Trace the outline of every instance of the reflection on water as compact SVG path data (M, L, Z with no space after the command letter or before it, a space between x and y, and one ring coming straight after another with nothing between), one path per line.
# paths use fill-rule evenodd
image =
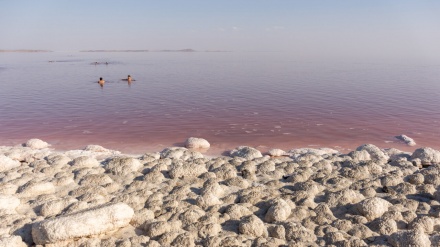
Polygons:
M40 138L53 144L56 149L79 148L91 143L128 152L156 151L183 141L188 137L193 136L207 138L214 150L224 150L240 145L258 146L262 150L276 147L286 149L301 147L330 147L342 149L352 149L364 143L372 143L382 147L394 147L410 151L420 146L432 146L439 149L440 93L440 66L369 63L310 62L295 60L293 56L264 53L70 53L52 53L48 54L0 54L0 80L2 88L0 95L0 144L17 144L31 138ZM403 133L415 139L418 145L414 147L407 147L393 137ZM100 77L105 78L105 86L99 83L99 90L89 82ZM135 75L136 81L120 80L128 74ZM50 63L46 61L67 61Z

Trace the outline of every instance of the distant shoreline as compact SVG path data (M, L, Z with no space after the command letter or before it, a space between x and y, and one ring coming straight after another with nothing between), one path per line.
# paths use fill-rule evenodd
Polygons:
M188 53L195 52L231 52L233 51L219 50L209 50L199 51L191 49L187 49L173 50L166 49L162 50L81 50L78 52L122 52L120 53L127 52L132 52L136 53L147 52L190 52ZM2 51L0 48L0 53L40 53L55 52L51 50L43 50L23 49L7 50L3 49Z
M0 52L8 52L25 53L32 53L49 52L54 52L50 50L39 50L23 49L19 49L17 50L0 50Z
M198 50L189 49L171 50L166 49L164 50L82 50L79 52L229 52L231 51L216 50L196 51Z

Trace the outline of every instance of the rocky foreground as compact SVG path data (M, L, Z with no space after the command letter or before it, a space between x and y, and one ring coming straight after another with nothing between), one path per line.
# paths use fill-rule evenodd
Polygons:
M297 149L288 151L274 150L263 156L258 150L248 147L240 147L232 151L229 157L206 158L200 153L183 148L168 148L159 153L144 154L138 157L128 156L93 144L84 149L60 152L49 149L47 143L33 138L22 147L0 147L0 246L226 246L440 246L440 152L429 148L416 149L412 154L393 149L382 150L373 145L367 144L348 154L341 154L331 149Z

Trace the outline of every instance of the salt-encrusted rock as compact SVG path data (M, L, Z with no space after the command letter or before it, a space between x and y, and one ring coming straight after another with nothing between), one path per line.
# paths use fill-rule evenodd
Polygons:
M433 149L428 147L423 147L425 148L420 148L415 150L411 156L411 160L420 159L421 163L424 165L429 165L433 164L440 163L440 151L436 150Z
M407 178L409 183L417 185L425 183L424 182L424 178L423 174L419 173L414 173L416 174L409 175Z
M150 224L148 224L144 227L146 231L146 235L152 238L157 237L169 232L176 231L181 228L183 222L179 221L173 221L167 222L163 221L159 221L157 222L153 222Z
M139 160L134 158L128 157L116 157L118 158L114 158L108 162L105 166L106 171L113 174L114 175L127 175L135 172L139 170L143 167Z
M19 167L21 163L19 161L15 160L12 159L2 154L0 154L0 172L4 172L14 168Z
M62 198L64 199L59 199L47 202L42 205L40 212L41 215L46 217L49 216L53 216L61 213L65 208L74 203L78 201L77 199L73 198Z
M210 147L210 143L206 140L202 138L189 137L185 142L185 146L186 148L195 149L209 149Z
M300 243L314 242L318 239L317 238L313 231L306 228L300 224L291 222L290 222L285 225L286 239L286 240L290 241L294 241Z
M175 238L171 244L173 246L181 246L194 247L195 245L194 240L194 236L187 232L186 232L179 235Z
M230 217L231 220L240 220L242 217L252 215L253 213L247 208L251 205L249 204L233 204L227 208L225 213L227 213Z
M46 194L53 194L55 191L55 187L53 183L49 182L36 182L30 181L25 184L18 189L18 192L22 198L23 197L36 196Z
M106 204L83 211L50 219L35 223L32 226L32 235L33 239L36 244L46 244L87 236L95 235L105 233L128 225L133 216L134 210L124 203L116 203L114 204Z
M397 247L405 247L409 246L414 247L427 247L431 246L431 242L429 238L429 235L425 234L423 231L419 230L406 230L402 231L399 231L391 235L388 239L388 241L392 246Z
M28 245L24 242L22 240L20 236L7 236L3 237L0 237L0 247L27 247Z
M48 143L43 141L39 139L30 139L23 145L26 147L28 147L34 149L43 149L49 147L49 145Z
M428 234L432 233L434 230L434 226L435 222L434 221L431 217L423 216L419 218L417 218L409 224L408 229L418 229Z
M388 207L392 204L383 199L376 197L372 197L374 198L369 198L364 200L357 205L357 208L361 215L365 216L368 220L373 220L381 216L387 211L388 211Z
M368 152L373 160L383 163L387 162L387 161L389 158L387 154L386 154L380 149L376 146L372 144L365 144L360 146L355 150L358 151L362 151L364 150Z
M193 162L189 162L175 161L177 162L173 162L169 171L169 175L171 179L178 178L184 178L197 177L206 172L207 172L207 170L205 166Z
M283 150L279 149L272 149L268 151L268 153L269 155L274 157L278 157L283 156L288 154Z
M353 151L348 154L354 161L366 161L371 160L371 157L369 153L365 150L360 150L362 151Z
M14 184L10 183L3 182L5 183L0 184L0 194L7 195L11 195L15 194L18 189L18 186Z
M253 215L247 217L242 219L239 224L239 233L255 237L266 236L268 235L267 230L263 222L257 216Z
M90 174L85 176L80 180L79 184L82 185L103 185L111 183L113 183L113 181L108 175L104 174Z
M407 136L402 134L403 135L395 136L396 140L397 139L401 141L402 141L409 146L415 146L416 144L416 142L411 138Z
M287 219L290 216L291 212L291 208L289 204L281 198L276 198L278 199L274 199L271 203L272 204L268 210L265 216L265 221L270 223L272 222L283 221Z
M230 152L230 156L233 157L239 157L244 158L248 160L254 160L252 159L263 157L261 153L261 152L254 148L245 146L240 146Z
M183 160L194 159L204 158L202 154L198 152L192 151L182 147L170 147L161 151L160 154L161 159L169 158L170 159L179 159Z
M216 223L210 223L203 225L198 232L199 237L201 238L205 238L209 237L216 236L222 231L222 228L220 224Z
M75 168L90 168L99 167L100 165L100 164L95 158L88 156L81 156L76 158L71 162L71 166Z
M293 149L288 151L288 153L292 156L296 157L300 155L308 154L317 155L315 156L331 155L339 153L339 151L333 149L327 148L317 148L319 149L311 148L301 148L297 149Z
M0 193L0 213L4 214L9 213L16 213L15 210L20 204L20 199L12 195L1 195Z

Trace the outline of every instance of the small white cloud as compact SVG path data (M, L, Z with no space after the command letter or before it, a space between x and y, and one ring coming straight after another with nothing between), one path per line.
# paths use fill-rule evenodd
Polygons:
M235 31L239 31L240 29L240 28L235 26L231 28L233 29L231 30Z

